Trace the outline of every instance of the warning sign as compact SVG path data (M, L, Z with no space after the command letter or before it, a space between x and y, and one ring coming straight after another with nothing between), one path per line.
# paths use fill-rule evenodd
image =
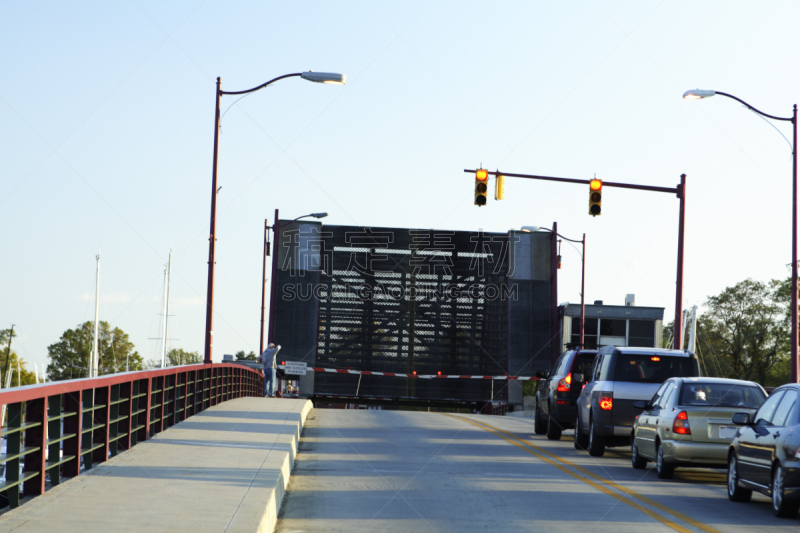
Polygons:
M306 376L307 372L307 363L303 362L286 361L284 370L285 374L298 375Z

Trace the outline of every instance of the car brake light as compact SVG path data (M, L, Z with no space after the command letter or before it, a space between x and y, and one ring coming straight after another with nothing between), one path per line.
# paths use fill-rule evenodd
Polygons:
M565 377L558 381L557 391L563 392L568 391L570 390L571 378L571 373Z
M676 417L673 424L673 432L677 434L691 435L691 432L688 419L688 415L685 411L681 411Z
M600 396L599 399L599 405L602 410L612 410L613 404L613 400L611 396Z
M795 458L800 460L800 449L799 447L795 454Z

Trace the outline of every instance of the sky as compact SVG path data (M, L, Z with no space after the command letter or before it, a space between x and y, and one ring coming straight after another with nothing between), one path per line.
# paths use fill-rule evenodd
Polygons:
M47 349L67 330L94 318L96 256L101 249L100 318L125 331L145 360L158 358L165 264L172 249L169 347L203 353L216 76L226 91L246 90L281 75L309 70L345 73L347 85L328 86L290 77L244 98L224 96L220 136L214 357L259 349L263 226L277 208L284 219L326 210L326 224L497 231L558 223L559 233L576 240L586 234L586 300L622 305L626 294L635 293L637 305L665 307L665 322L674 314L679 200L670 194L604 188L602 216L588 216L588 186L508 178L504 200L473 206L473 177L463 170L481 167L508 172L675 187L686 173L687 192L684 306L702 305L706 298L747 278L766 280L788 277L791 258L791 124L779 121L774 127L733 100L721 96L697 101L682 100L683 91L700 87L731 93L769 114L788 117L800 96L800 41L795 37L800 3L788 1L505 1L477 2L434 0L372 1L223 2L218 0L30 2L4 0L0 5L0 162L0 329L15 325L14 350L28 362L47 363ZM558 302L580 301L580 254L564 244Z

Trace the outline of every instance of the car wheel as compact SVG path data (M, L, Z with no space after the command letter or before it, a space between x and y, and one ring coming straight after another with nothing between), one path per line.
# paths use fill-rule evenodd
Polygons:
M562 428L554 418L551 415L548 419L547 431L546 435L549 440L560 440L562 433Z
M798 509L800 505L800 501L796 500L791 500L787 498L784 492L785 484L785 475L781 465L776 465L773 470L772 489L772 505L775 516L783 518L792 518L797 515Z
M547 430L547 422L548 421L544 420L544 415L540 412L538 401L536 403L535 413L534 430L535 434L540 435L545 434Z
M632 467L635 469L644 469L648 461L639 454L638 445L634 436L632 439L631 456Z
M752 496L752 490L746 489L739 487L738 462L735 453L731 452L729 456L727 478L727 490L729 500L737 502L746 502L750 500Z
M674 472L674 466L669 464L664 461L663 452L663 448L660 442L657 443L656 458L656 469L658 478L663 479L672 479Z
M588 450L590 455L596 457L600 457L604 455L605 448L604 441L603 437L595 434L595 429L594 422L590 421L589 435Z
M580 419L579 414L576 418L574 438L574 445L575 449L582 450L586 449L588 445L589 437L582 432L580 423Z

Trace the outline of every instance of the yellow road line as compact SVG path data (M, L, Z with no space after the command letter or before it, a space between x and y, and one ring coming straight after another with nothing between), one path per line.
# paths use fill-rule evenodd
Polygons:
M483 422L474 421L466 418L454 415L446 415L469 423L495 434L566 473L637 509L642 511L653 518L677 531L689 531L681 526L627 498L623 497L607 488L587 478L567 469L559 463L574 469L599 482L609 486L648 505L656 508L706 533L720 533L719 531L699 522L684 514L674 510L615 482L602 477L545 449L511 433ZM530 450L522 446L527 446Z

